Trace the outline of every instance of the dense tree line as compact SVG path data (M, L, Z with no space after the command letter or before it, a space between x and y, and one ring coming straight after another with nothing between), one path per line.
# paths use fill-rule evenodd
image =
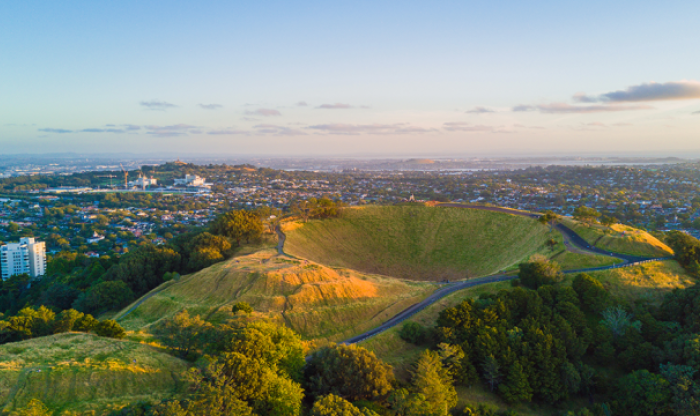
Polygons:
M259 213L250 211L233 211L219 217L209 230L203 229L183 234L171 240L168 245L160 246L145 244L119 257L103 256L99 258L90 258L80 254L62 252L49 260L46 277L33 282L28 275L19 275L0 282L0 311L8 316L15 316L24 308L43 307L52 313L58 313L72 308L82 313L98 315L107 311L120 309L164 282L180 275L197 271L230 257L239 244L260 242L264 227Z

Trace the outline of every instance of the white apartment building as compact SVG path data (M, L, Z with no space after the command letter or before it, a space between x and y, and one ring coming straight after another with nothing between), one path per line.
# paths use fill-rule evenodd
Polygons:
M185 178L177 179L173 180L175 185L181 185L195 187L205 186L205 178L199 177L198 175L194 175L186 174Z
M144 176L142 176L134 180L129 182L129 186L132 186L144 188L153 186L157 186L157 179L153 178L154 177L149 178Z
M26 273L35 278L44 275L46 271L46 256L45 243L37 241L33 238L21 238L19 243L13 243L0 246L0 268L3 281L14 275Z

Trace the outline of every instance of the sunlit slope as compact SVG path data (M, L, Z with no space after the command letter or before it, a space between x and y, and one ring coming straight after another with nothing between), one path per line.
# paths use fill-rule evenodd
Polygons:
M0 410L11 411L23 408L32 399L39 399L57 414L84 414L94 410L100 410L95 414L104 414L107 409L115 409L140 400L161 400L180 393L182 388L180 377L186 370L187 366L185 362L153 347L128 341L116 340L87 334L68 333L0 345Z
M457 279L494 273L525 259L544 245L549 227L540 224L534 219L489 211L440 207L410 206L386 206L344 210L340 218L309 221L305 224L294 223L287 225L285 251L296 256L310 259L323 264L415 280L441 281L447 278Z
M435 290L435 285L405 282L398 279L367 275L350 270L334 269L304 260L297 260L279 256L271 249L252 254L234 258L175 281L168 282L146 295L146 301L119 321L126 329L137 330L147 327L184 309L211 322L222 322L233 316L231 312L232 305L240 301L248 302L254 309L257 316L266 316L284 323L307 338L324 338L340 340L376 326Z
M650 234L644 231L628 226L620 224L615 224L610 227L604 226L600 224L591 224L577 221L567 217L562 217L561 222L573 230L589 243L604 250L625 254L648 257L665 257L674 255L672 249Z

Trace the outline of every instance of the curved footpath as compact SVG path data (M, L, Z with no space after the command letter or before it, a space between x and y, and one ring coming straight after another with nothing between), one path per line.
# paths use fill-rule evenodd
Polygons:
M354 344L365 340L381 333L395 326L431 305L442 298L460 290L485 284L513 280L518 275L505 275L501 274L483 277L449 284L435 292L422 301L413 305L391 318L381 325L364 333L348 339L341 343L345 344ZM605 251L596 247L592 247L581 237L568 227L562 224L557 224L555 228L563 234L567 247L570 245L580 250L595 254L622 259L623 263L609 266L564 270L563 273L567 274L607 270L632 266L653 261L666 260L673 257L647 258ZM538 219L540 214L531 213L503 208L463 204L441 204L440 206L474 209L479 209Z

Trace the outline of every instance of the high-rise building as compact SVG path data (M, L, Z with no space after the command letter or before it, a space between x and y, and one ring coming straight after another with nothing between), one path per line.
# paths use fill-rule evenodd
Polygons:
M2 280L5 280L12 276L25 273L35 278L44 275L46 270L46 260L45 243L37 241L33 238L21 238L19 243L13 243L4 245L0 247L0 267Z

